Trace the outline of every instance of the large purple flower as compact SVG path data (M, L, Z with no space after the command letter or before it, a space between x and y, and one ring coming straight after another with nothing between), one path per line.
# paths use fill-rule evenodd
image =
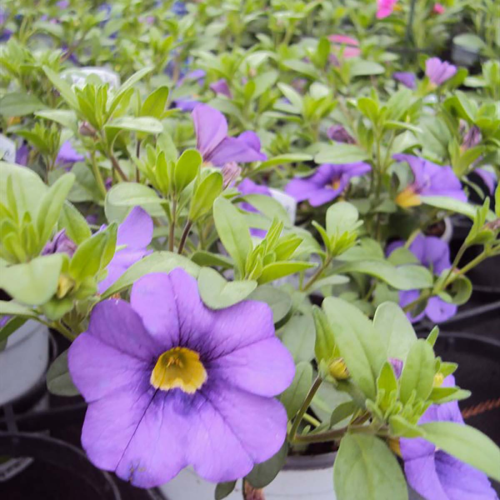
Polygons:
M421 438L409 439L403 437L400 441L400 448L407 480L409 484L416 492L427 500L493 500L498 498L486 475L443 451L436 448L435 445ZM448 421L463 424L464 423L457 401L431 406L420 419L420 424L436 421ZM453 376L448 376L443 383L442 387L452 387L456 384Z
M295 178L290 181L286 188L286 193L290 195L299 202L308 200L311 206L317 207L333 200L343 193L349 185L352 178L364 175L371 171L371 166L363 162L343 164L324 164L320 165L313 175L305 178Z
M427 60L426 63L426 68L425 75L429 78L430 82L437 86L441 85L455 75L457 71L457 67L445 61L441 61L439 58L435 57Z
M71 257L73 256L78 246L67 236L65 228L63 229L57 233L52 240L46 243L42 251L41 255L48 255L58 253L65 253Z
M449 248L446 242L436 237L431 236L427 237L419 234L412 242L409 248L422 265L430 269L435 275L439 275L444 271L451 267L450 254ZM409 312L407 315L411 322L418 322L426 316L432 321L436 323L442 322L454 316L457 311L457 306L446 302L439 297L436 296L429 299L425 310L416 316L412 316ZM399 291L400 304L402 308L411 303L419 297L420 293L419 290ZM397 248L404 246L404 241L398 241L390 244L387 248L387 254L389 255Z
M205 104L200 104L194 108L192 114L197 140L197 148L202 155L204 162L212 164L216 166L222 166L228 162L245 163L266 160L266 155L261 152L261 147L259 137L253 131L248 131L244 132L237 137L228 137L228 124L223 114L219 111Z
M408 186L396 196L396 203L402 207L406 208L422 204L421 196L444 196L454 198L460 201L467 202L467 196L463 190L460 182L450 166L440 166L422 158L405 154L397 154L392 157L399 162L407 162L412 170L414 177L414 182Z
M246 300L226 309L211 310L202 303L195 280L180 268L168 274L150 274L138 280L132 287L130 303L113 299L99 303L92 311L88 330L78 337L69 350L69 368L73 381L89 404L82 432L82 444L90 459L97 467L116 472L118 476L140 487L152 487L168 481L190 464L203 479L215 482L235 480L246 475L255 465L268 459L280 449L286 436L287 416L283 406L274 397L288 387L294 377L294 364L291 356L275 335L271 309L264 303Z
M98 288L100 294L109 288L130 266L150 253L146 248L151 242L153 235L153 222L149 214L138 206L133 208L128 216L118 228L116 245L117 249L113 258L107 267L107 275L105 279L99 283Z

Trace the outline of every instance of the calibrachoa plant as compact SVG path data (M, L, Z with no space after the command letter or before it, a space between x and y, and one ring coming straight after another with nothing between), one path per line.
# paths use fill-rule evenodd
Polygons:
M416 493L428 500L497 499L487 476L500 481L500 449L486 436L463 421L458 404L470 394L456 385L453 374L459 367L435 354L438 324L452 318L473 293L468 271L500 253L500 133L498 40L493 3L467 6L409 1L355 1L351 3L253 0L238 2L164 2L121 0L97 7L89 1L27 3L5 0L0 10L0 288L6 296L0 303L0 355L8 355L8 339L26 320L37 321L64 335L69 345L47 372L47 386L54 394L81 395L88 404L81 443L91 463L143 488L163 485L188 466L214 486L216 499L226 498L241 480L248 499L273 482L291 455L307 458L320 451L337 451L331 475L338 500L403 500ZM457 252L451 253L444 229L459 217L469 221L469 231ZM463 47L465 38L476 49L470 70L444 56L447 45ZM452 39L451 22L469 31ZM463 258L472 246L474 259Z

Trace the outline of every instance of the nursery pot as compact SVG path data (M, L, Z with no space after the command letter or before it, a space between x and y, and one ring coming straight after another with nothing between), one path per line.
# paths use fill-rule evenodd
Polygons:
M285 499L300 500L335 500L333 481L333 464L336 453L327 453L327 454L308 456L289 456L284 467L271 484L264 488L262 500L281 500ZM194 499L209 500L214 498L215 485L202 479L191 469L183 469L176 478L159 488L166 500L190 500ZM242 500L242 481L238 481L235 490L228 496L226 500Z
M39 384L43 382L49 359L49 332L47 327L35 321L27 321L16 331L8 337L6 346L0 353L0 406L13 402L27 394Z
M0 455L5 455L21 457L29 456L36 460L35 465L29 468L23 475L19 476L0 486L3 498L26 500L37 499L64 500L120 500L120 495L117 487L110 475L94 467L88 460L83 452L77 448L64 442L45 436L40 436L24 433L14 433L0 432Z
M475 47L467 47L453 42L452 47L452 52L451 54L452 60L455 64L469 68L473 66L479 61L480 53L479 49Z

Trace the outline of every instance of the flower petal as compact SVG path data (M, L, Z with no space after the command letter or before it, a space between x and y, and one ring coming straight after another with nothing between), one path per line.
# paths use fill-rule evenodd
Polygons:
M204 479L215 482L231 481L246 476L256 463L260 463L270 458L279 451L286 437L287 416L283 406L277 400L250 394L224 385L223 387L215 386L202 392L206 399L206 403L198 409L197 420L191 424L188 446L188 457L196 472Z
M443 489L437 473L434 457L434 453L423 456L419 458L408 460L405 459L404 467L405 473L408 483L416 492L427 500L450 500Z
M262 161L266 159L266 155L255 149L243 139L234 137L225 137L205 158L204 154L204 159L216 166L222 166L227 163L231 162L242 163L247 163L257 161Z
M193 121L197 139L197 148L202 155L204 160L208 162L208 157L217 146L226 138L228 129L226 119L221 112L205 104L198 104L192 112Z
M292 356L278 338L269 338L223 356L211 362L208 367L209 376L221 377L229 383L249 392L263 396L275 396L281 393L291 384L295 372L295 368Z
M455 304L451 304L444 301L438 297L433 297L429 299L425 312L431 321L438 323L445 321L453 317L457 313L458 308Z
M179 267L168 274L155 273L144 276L133 285L131 293L131 306L140 315L148 332L163 345L165 351L174 346L188 346L194 350L198 350L209 339L213 317L211 312L201 301L198 290L196 280Z
M117 233L117 246L127 245L127 248L140 249L147 247L151 242L153 235L153 231L154 227L152 219L148 213L139 206L135 206L131 211L123 222L119 225Z
M68 353L68 362L71 378L87 402L95 401L129 384L140 376L152 364L148 361L132 356L113 346L108 345L95 336L87 332L78 336L71 346Z

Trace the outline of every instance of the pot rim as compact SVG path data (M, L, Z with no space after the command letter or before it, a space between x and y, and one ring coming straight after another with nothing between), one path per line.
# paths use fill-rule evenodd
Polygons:
M313 455L288 455L283 470L293 471L297 471L320 470L330 468L333 466L337 453L338 452L330 452Z

